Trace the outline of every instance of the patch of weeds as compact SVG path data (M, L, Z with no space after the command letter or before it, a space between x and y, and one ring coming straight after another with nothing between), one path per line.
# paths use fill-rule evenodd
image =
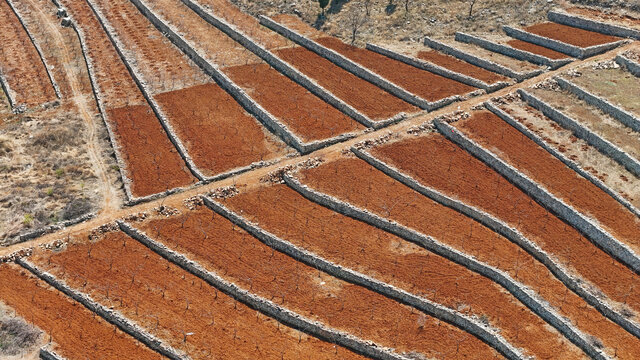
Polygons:
M23 224L26 226L31 226L34 220L34 216L31 214L25 214L23 218Z
M40 331L20 319L12 318L8 319L0 319L0 355L16 356L25 350L32 347L36 343L40 337Z
M61 178L64 174L65 173L64 169L60 168L59 168L55 170L55 174L57 178Z
M46 192L47 196L52 196L54 193L54 189L52 188L48 188Z

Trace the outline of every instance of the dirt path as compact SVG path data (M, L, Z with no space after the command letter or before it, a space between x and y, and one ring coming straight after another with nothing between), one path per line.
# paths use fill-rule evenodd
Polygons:
M91 161L95 175L99 179L103 202L101 208L98 212L98 217L103 217L111 215L114 211L120 207L120 199L116 190L110 182L108 174L108 168L101 155L100 145L97 137L98 129L90 110L80 82L74 71L71 57L67 46L56 22L52 21L42 10L34 0L27 0L37 12L37 14L43 24L47 27L55 42L54 46L58 47L62 56L62 61L66 75L66 80L69 84L73 96L70 100L75 103L80 115L85 122L88 131L87 142L87 151Z

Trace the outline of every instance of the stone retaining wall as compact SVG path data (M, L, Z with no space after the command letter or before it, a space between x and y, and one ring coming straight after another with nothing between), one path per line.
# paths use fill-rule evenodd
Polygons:
M599 226L573 208L554 196L547 190L510 165L506 163L467 137L450 125L436 120L433 124L444 136L492 168L556 215L585 235L589 240L636 273L640 273L640 259L627 245L620 242Z
M41 348L39 352L39 359L44 360L67 360L53 351L45 348Z
M172 360L180 360L188 358L144 330L116 311L110 309L96 302L89 296L68 286L65 282L55 277L49 273L40 269L29 261L23 258L16 259L16 263L67 296L81 304L89 310L95 313L121 330L160 354Z
M12 91L1 70L0 71L0 86L6 97L10 107L11 108L13 113L22 112L17 110L15 106L16 103L14 98L13 97L15 96L13 91Z
M447 196L432 188L428 187L396 168L376 158L367 151L352 147L351 150L356 156L387 175L423 195L474 220L506 238L523 249L543 265L558 279L566 286L605 316L636 336L640 336L640 326L617 312L611 304L601 298L583 285L584 281L574 276L559 264L548 254L536 244L502 221L487 213L463 202Z
M640 31L623 27L621 26L609 24L598 21L587 19L577 16L555 11L550 11L547 15L549 20L557 23L600 33L612 36L637 39L640 40Z
M335 64L361 78L372 83L405 101L422 109L433 110L439 106L445 106L437 103L430 102L406 90L375 73L354 62L333 50L327 48L283 25L276 22L269 18L264 16L260 16L260 23L283 36L327 59ZM451 99L448 103L455 101L455 99Z
M582 332L561 316L543 299L539 295L513 279L509 274L479 261L472 257L421 233L390 220L381 217L330 196L311 189L289 175L285 175L284 180L286 184L306 198L334 211L371 225L395 235L413 243L485 277L493 281L505 289L532 311L557 330L591 357L595 359L609 359L599 349L594 346Z
M636 176L640 176L640 162L630 156L620 148L600 136L578 122L547 104L533 95L520 88L518 91L522 98L531 106L539 110L545 115L566 129L571 130L576 137L582 139L602 153L615 161L624 167Z
M628 58L621 54L614 59L620 65L624 67L631 73L636 77L640 77L640 63L634 61ZM640 131L640 130L636 130L636 131Z
M555 60L540 55L514 48L510 46L497 43L468 34L460 32L456 32L454 40L477 45L488 50L512 57L516 59L530 62L536 64L550 67L552 69L556 69L573 61L571 58Z
M409 359L391 350L361 339L349 334L330 328L319 322L309 319L282 307L266 299L253 294L225 280L216 274L207 270L198 263L152 239L142 232L119 220L118 224L123 232L141 243L167 260L177 265L186 271L203 280L211 286L246 305L288 326L328 342L337 344L357 353L376 359L385 360L409 360ZM214 202L204 196L204 201L209 205Z

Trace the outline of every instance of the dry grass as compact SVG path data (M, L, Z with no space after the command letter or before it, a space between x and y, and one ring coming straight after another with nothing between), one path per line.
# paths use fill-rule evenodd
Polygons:
M37 348L41 341L42 337L42 331L29 324L23 319L16 316L9 311L4 305L0 303L0 358L5 359L12 357L24 359L27 354L32 352Z

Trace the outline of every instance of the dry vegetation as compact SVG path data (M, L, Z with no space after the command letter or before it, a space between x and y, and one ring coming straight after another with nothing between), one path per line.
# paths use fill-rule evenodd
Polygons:
M36 349L42 338L42 331L24 321L23 319L16 316L0 302L0 358L9 360L12 359L27 359L36 358L27 354L33 353Z

